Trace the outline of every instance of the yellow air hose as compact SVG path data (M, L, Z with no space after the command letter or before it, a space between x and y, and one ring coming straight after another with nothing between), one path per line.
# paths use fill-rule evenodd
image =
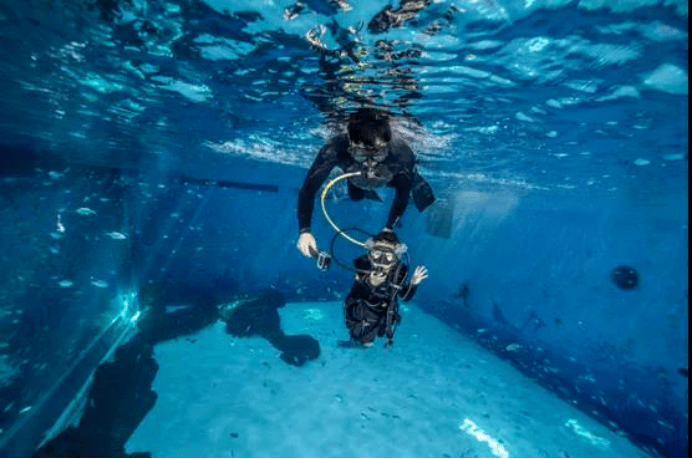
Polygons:
M321 205L324 216L327 221L332 227L335 231L349 241L361 247L365 247L366 244L351 237L342 231L332 220L327 213L325 203L326 197L329 192L334 186L338 182L345 179L356 176L361 175L361 172L349 172L351 173L346 173L330 181L324 188L321 194Z

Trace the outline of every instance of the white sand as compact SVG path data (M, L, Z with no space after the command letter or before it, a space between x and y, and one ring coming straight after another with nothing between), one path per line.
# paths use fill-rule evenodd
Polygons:
M197 335L162 344L154 349L160 370L152 386L160 398L125 447L128 452L149 451L156 457L489 457L509 455L517 457L599 457L647 457L646 453L536 384L508 364L412 305L404 305L402 326L397 330L394 348L384 350L382 340L370 349L349 349L337 347L337 341L347 337L342 318L341 303L292 303L279 311L286 334L307 333L320 341L321 357L299 368L281 362L278 351L261 338L236 339L225 333L221 322Z

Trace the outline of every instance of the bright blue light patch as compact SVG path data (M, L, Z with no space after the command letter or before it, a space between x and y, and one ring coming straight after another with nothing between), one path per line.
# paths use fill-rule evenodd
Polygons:
M116 300L120 305L120 311L118 316L125 321L128 321L135 324L140 316L139 306L137 299L137 294L133 291L127 291L119 294Z

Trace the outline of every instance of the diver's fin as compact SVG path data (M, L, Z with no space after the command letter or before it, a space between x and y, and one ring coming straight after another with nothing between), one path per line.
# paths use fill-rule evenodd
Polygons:
M345 348L355 348L359 347L357 343L353 340L339 340L337 343L338 347Z
M340 340L337 342L337 346L341 348L346 348L365 349L369 348L372 344L373 343L367 344L365 344L352 339L348 340Z
M446 239L450 239L452 233L455 202L453 197L451 196L438 200L434 206L428 211L426 230L427 234L437 237Z
M411 193L412 197L419 212L422 212L436 200L432 188L424 178L417 172L416 172Z

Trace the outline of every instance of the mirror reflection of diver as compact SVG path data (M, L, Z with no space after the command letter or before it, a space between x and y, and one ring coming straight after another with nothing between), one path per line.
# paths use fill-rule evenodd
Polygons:
M404 140L392 137L389 120L385 113L371 108L362 108L351 115L347 127L347 133L334 137L321 149L307 174L299 193L298 202L298 216L299 230L298 249L306 257L310 257L319 250L310 229L315 198L320 187L327 179L331 171L337 166L348 175L348 192L352 200L370 199L380 200L375 189L385 186L396 189L395 196L384 229L392 229L406 209L411 195L419 211L422 211L435 201L432 188L416 169L416 156Z
M343 232L336 234L332 241L331 248L332 256L337 264L355 272L355 280L344 304L344 319L352 341L340 342L341 346L371 346L377 337L386 337L385 347L392 345L396 327L401 321L398 298L407 301L412 299L420 282L429 276L425 267L418 266L407 283L408 264L401 261L401 256L407 252L407 245L400 243L395 233L389 230L384 230L377 235L368 239L365 244L367 253L355 259L352 268L341 263L334 255L334 242Z

